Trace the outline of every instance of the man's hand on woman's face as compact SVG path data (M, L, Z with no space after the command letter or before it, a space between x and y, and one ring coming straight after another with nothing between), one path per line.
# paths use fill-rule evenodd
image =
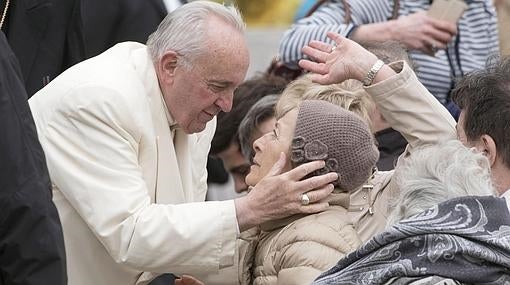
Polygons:
M301 181L301 179L316 170L323 168L325 165L324 161L315 161L303 164L285 173L281 173L286 161L285 155L282 153L278 161L264 178L252 188L248 195L235 200L237 217L240 230L243 231L253 226L258 225L267 221L278 219L301 213L315 213L325 210L329 206L327 198L334 188L330 183L338 179L337 173L329 173L324 175L312 177ZM309 204L305 206L302 202L302 197L305 192L309 200Z

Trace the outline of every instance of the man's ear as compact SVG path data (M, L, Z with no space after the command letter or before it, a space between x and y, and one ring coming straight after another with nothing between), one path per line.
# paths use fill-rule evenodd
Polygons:
M492 137L486 134L485 134L481 136L477 145L476 148L484 154L488 159L491 167L493 166L496 161L497 157L497 148L495 143Z
M173 82L174 78L175 72L177 65L178 56L176 52L172 51L166 51L160 59L157 66L159 76L159 80L163 81L165 83L170 84Z

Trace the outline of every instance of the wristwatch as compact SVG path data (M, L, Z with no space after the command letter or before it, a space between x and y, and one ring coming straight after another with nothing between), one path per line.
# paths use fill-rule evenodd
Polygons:
M366 86L370 86L375 78L378 71L384 66L384 62L383 61L378 59L374 64L370 70L362 81L363 85Z

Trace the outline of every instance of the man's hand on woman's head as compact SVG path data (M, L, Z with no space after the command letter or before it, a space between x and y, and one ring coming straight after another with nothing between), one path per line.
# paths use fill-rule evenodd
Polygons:
M338 179L337 173L331 173L302 180L301 179L316 170L323 168L325 165L324 161L314 161L299 166L285 173L281 173L286 161L286 156L282 153L280 158L267 175L256 185L251 190L246 196L239 198L235 200L236 209L239 227L241 231L268 221L282 218L297 214L304 213L306 214L319 212L325 210L329 205L326 200L329 195L335 188L330 183ZM306 205L302 204L302 198L304 193L308 196L310 204Z

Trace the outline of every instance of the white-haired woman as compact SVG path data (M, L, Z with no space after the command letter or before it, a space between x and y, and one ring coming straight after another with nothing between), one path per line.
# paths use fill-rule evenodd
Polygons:
M495 190L491 181L489 162L484 155L464 146L458 141L452 140L433 146L424 147L414 150L412 158L400 164L395 173L395 177L401 190L394 203L395 207L390 215L390 226L386 231L374 237L354 252L338 262L336 266L321 275L313 284L442 284L508 284L510 277L509 267L510 263L510 213L505 199L495 197Z

